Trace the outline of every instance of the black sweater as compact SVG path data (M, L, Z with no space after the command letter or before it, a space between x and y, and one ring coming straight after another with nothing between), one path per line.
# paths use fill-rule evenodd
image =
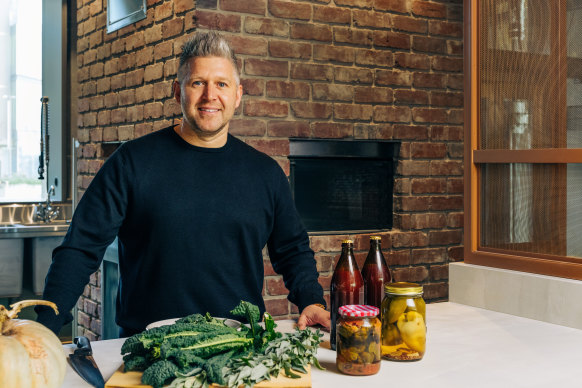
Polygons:
M108 159L95 177L79 203L64 241L53 253L53 261L47 276L43 298L55 302L62 313L70 311L88 282L90 275L98 269L107 246L118 236L120 275L116 320L118 325L130 330L143 330L148 323L159 320L206 312L218 317L230 317L229 311L242 299L260 306L261 314L266 309L262 297L264 278L262 249L267 245L274 270L283 275L285 285L289 291L288 299L302 309L309 304L325 303L308 237L294 206L286 176L274 160L230 135L225 146L218 148L195 147L186 142L170 127L124 144ZM69 314L53 315L52 310L38 306L39 321L55 331L72 318Z

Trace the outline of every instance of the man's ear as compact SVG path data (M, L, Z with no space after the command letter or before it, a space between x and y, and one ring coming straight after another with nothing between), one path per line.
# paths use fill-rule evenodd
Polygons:
M180 104L181 104L181 86L179 81L175 80L172 85L172 88L175 100Z
M242 98L243 92L243 86L240 84L239 84L237 89L236 100L235 109L239 107Z

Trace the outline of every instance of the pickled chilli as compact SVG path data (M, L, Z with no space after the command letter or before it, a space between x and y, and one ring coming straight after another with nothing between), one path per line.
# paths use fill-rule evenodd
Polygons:
M347 305L339 308L339 315L337 326L337 349L336 364L339 370L343 373L353 375L369 375L377 373L380 369L381 355L381 323L377 316L379 309L373 306L359 305Z

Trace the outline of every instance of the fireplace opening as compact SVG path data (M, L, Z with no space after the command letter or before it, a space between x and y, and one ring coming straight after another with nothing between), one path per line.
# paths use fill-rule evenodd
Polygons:
M393 225L393 189L395 172L400 143L395 141L360 140L295 139L290 139L290 183L296 207L307 230L311 232L336 231L353 231L391 229Z

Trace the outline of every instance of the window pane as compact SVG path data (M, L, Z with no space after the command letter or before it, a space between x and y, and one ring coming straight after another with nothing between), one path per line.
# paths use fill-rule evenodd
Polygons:
M495 164L483 165L481 169L481 246L486 247L537 253L582 257L582 240L579 235L582 224L582 164L547 165L518 163L520 164Z
M558 94L559 86L558 67L555 53L557 40L556 25L559 9L553 2L545 0L486 0L479 2L481 37L479 60L480 71L479 90L481 95L480 116L480 149L525 149L565 147L565 140L556 129L558 125L558 115L549 112L560 112Z
M568 147L577 148L582 148L582 1L578 0L569 0L568 3L566 20L568 76L567 83L567 111Z
M0 42L0 125L0 202L21 202L43 200L43 181L38 180L38 174L40 147L40 100L42 93L42 0L0 0Z

